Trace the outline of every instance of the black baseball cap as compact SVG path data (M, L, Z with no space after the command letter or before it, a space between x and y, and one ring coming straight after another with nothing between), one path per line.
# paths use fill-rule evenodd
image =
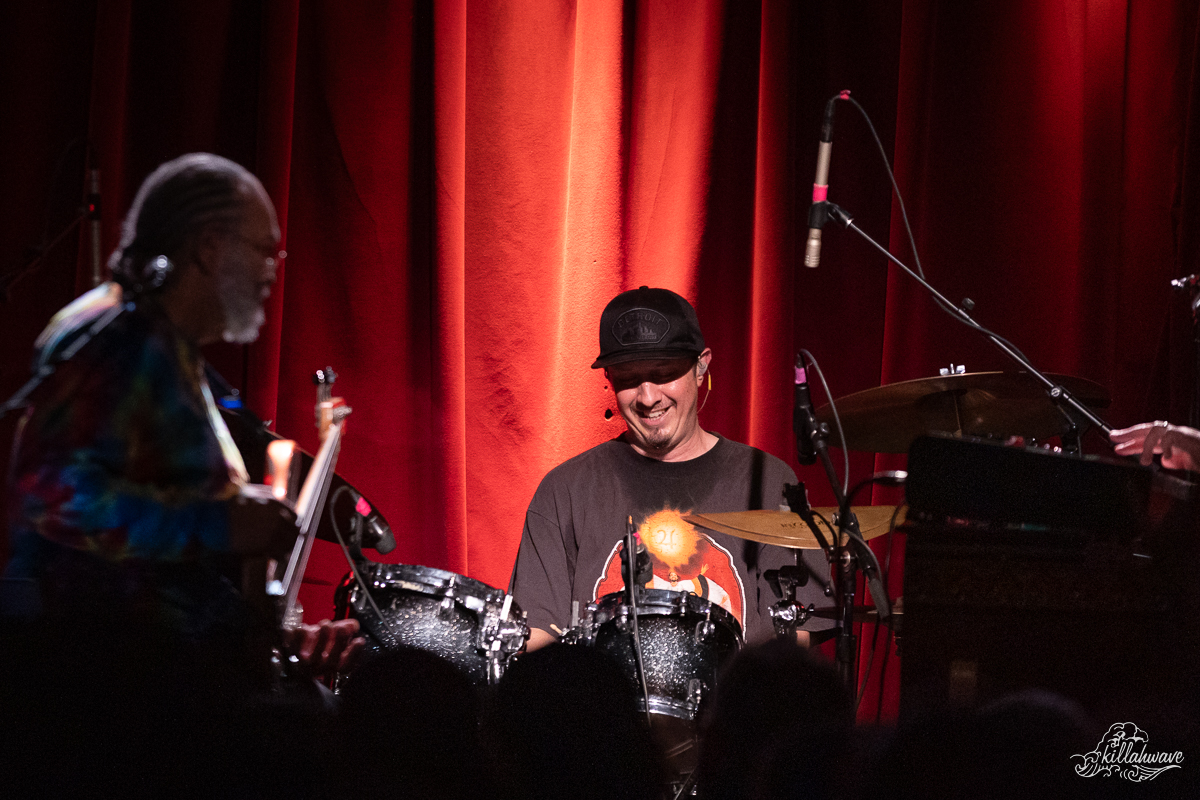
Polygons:
M697 357L706 347L694 308L686 299L671 290L642 286L637 289L621 293L608 303L601 316L599 333L600 355L592 365L593 369L631 361L666 358Z

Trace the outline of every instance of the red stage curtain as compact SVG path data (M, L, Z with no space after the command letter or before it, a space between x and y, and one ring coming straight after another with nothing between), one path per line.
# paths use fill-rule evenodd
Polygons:
M342 375L337 388L354 409L338 469L382 510L398 534L392 560L441 567L505 586L529 498L547 468L622 430L601 374L590 370L600 309L615 292L645 284L671 287L694 300L714 354L714 389L702 414L705 426L795 461L789 421L791 355L802 345L819 357L835 396L965 363L971 371L1009 366L974 335L946 319L911 283L861 243L829 226L820 269L798 267L822 106L845 88L869 110L898 172L927 274L951 299L974 298L979 319L1010 338L1044 369L1090 377L1114 392L1109 421L1126 425L1178 402L1191 368L1165 282L1199 268L1197 12L1192 0L1153 4L1088 0L986 4L682 0L344 3L290 0L188 4L130 0L58 1L4 10L0 28L4 129L0 273L21 265L23 249L40 241L44 207L57 225L70 218L72 185L53 182L53 164L73 136L89 137L104 178L104 243L109 250L137 183L159 162L194 149L230 155L259 173L278 206L290 257L270 303L270 321L258 344L211 354L257 412L309 448L315 447L308 372L329 363ZM830 197L911 263L896 207L865 124L848 105L839 103ZM85 285L73 270L76 238L10 288L0 389L10 393L23 379L29 344L51 312ZM310 576L333 583L344 572L337 549L321 544ZM329 615L331 587L311 584L302 595L310 618ZM799 469L817 506L833 502L820 468ZM863 708L895 713L895 687L871 686ZM898 461L854 454L853 479ZM82 151L65 159L80 185ZM899 549L893 560L892 590L901 592Z

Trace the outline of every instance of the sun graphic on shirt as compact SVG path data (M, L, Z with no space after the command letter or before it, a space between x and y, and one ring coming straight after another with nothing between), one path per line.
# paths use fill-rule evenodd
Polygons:
M730 612L744 626L745 590L730 552L683 518L689 511L666 508L650 514L638 525L637 536L651 557L652 575L645 588L689 592ZM624 587L621 569L622 540L617 540L593 589L593 601Z
M684 519L680 511L670 509L664 509L647 517L639 528L639 534L648 551L674 573L682 569L696 554L699 535L693 526Z

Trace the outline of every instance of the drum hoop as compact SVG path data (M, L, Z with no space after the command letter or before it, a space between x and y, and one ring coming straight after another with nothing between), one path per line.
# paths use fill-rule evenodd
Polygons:
M683 616L684 612L701 616L711 615L710 620L734 631L739 644L743 641L742 627L734 615L719 605L691 593L664 589L648 589L638 587L636 598L639 616ZM597 612L607 612L615 614L616 607L625 606L625 591L620 591L604 595L594 603ZM601 624L609 620L597 620Z
M364 581L374 589L400 589L443 598L453 585L456 594L474 597L491 604L501 605L507 593L477 580L449 571L419 565L367 563L361 570Z
M666 716L687 721L695 721L698 713L699 707L693 704L663 695L651 693L649 697L649 713L657 715ZM644 713L646 709L646 700L638 696L636 706L638 710Z

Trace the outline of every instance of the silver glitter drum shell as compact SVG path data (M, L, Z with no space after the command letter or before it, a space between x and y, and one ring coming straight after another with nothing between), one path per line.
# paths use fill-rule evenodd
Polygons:
M479 685L495 683L526 641L530 632L524 614L514 600L508 599L508 613L504 616L506 593L479 581L447 571L416 565L366 563L359 570L383 617L378 616L352 575L347 574L335 594L335 613L338 618L351 617L358 620L367 643L366 655L399 647L410 647L429 651L448 660Z
M715 687L719 670L742 645L742 630L735 617L726 610L691 593L639 588L636 595L639 635L651 713L694 722L704 701ZM640 707L645 709L635 661L632 620L624 591L606 595L588 607L588 643L614 658L637 689Z

